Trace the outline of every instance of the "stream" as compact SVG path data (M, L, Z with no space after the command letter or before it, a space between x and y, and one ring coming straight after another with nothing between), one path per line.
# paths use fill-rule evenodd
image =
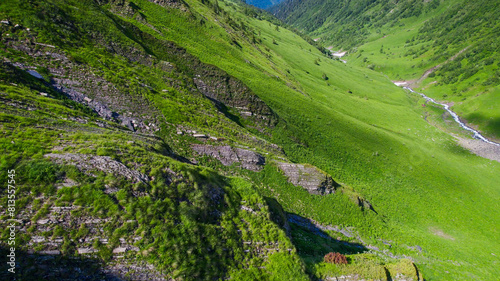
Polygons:
M410 92L418 94L428 101L441 106L445 109L462 128L473 133L473 138L478 139L487 143L492 144L498 146L500 146L500 144L491 141L486 138L477 131L469 127L461 121L458 115L449 108L449 105L445 104L442 104L427 96L421 93L414 91L413 89L406 86L403 86L403 88L409 90Z

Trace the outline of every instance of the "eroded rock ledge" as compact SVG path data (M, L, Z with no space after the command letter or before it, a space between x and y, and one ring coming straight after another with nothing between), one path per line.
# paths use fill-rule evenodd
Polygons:
M238 148L234 148L230 146L219 146L205 145L195 144L191 146L193 150L200 154L211 156L219 160L223 165L228 166L234 163L241 163L242 168L254 171L258 171L261 170L263 165L265 165L265 158L261 155L253 151Z
M120 175L125 177L136 182L142 182L146 183L150 181L150 178L146 175L134 170L130 169L123 164L115 160L108 156L98 156L82 154L74 154L70 153L64 154L56 154L55 153L43 155L46 157L52 159L55 163L74 165L80 170L87 173L91 172L93 170L100 170L104 172L109 173Z
M277 165L283 172L288 179L288 181L296 186L301 186L306 189L309 193L319 195L324 195L334 193L336 188L339 186L332 178L332 177L327 174L314 166L301 164L278 162Z

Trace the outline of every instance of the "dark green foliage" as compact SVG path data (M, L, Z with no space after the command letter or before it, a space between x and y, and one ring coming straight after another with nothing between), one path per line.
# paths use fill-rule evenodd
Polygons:
M27 163L19 167L20 174L24 175L23 178L26 182L20 181L22 183L30 184L34 184L38 183L47 184L55 182L60 174L59 170L56 165L50 162L46 161L36 161L36 160Z
M409 0L394 2L375 0L341 1L329 0L309 0L305 1L293 0L288 0L270 8L270 12L287 23L295 27L308 33L322 29L328 30L327 33L322 34L322 41L333 42L339 47L350 48L363 42L368 33L364 28L379 27L389 23L396 24L398 20L410 17L419 16L424 10L429 11L436 8L440 1L424 4L420 1L416 0Z
M436 40L434 46L439 47L444 51L468 47L466 51L452 62L445 64L436 74L442 76L444 83L450 84L466 80L474 75L483 69L482 65L489 66L499 58L497 40L500 35L496 18L496 12L498 5L489 1L476 1L463 4L457 4L448 9L440 15L430 20L428 24L424 25L420 30L419 41L426 41ZM488 80L487 85L495 86L499 83L493 80ZM434 57L436 61L440 59L439 57Z

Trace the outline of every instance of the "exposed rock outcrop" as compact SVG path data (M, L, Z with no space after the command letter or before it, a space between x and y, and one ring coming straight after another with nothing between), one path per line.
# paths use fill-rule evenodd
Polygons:
M76 154L68 153L66 154L47 154L44 156L53 159L56 163L73 165L82 171L88 173L94 170L100 170L104 172L109 173L120 175L136 182L142 182L146 183L150 181L150 178L146 175L134 170L130 169L123 164L115 160L108 156L98 156L82 154Z
M201 93L214 102L223 113L227 114L225 106L234 108L238 112L241 117L252 120L265 126L274 127L277 123L278 118L271 108L240 81L212 67L210 69L202 68L200 74L197 74L193 80L196 86ZM201 70L194 70L199 72Z
M175 7L180 5L181 1L171 0L148 0L148 1L159 5L165 7Z
M340 186L329 175L314 166L299 164L279 162L278 166L288 178L288 181L296 186L301 186L307 190L311 194L323 195L327 194L334 193L336 188L336 187Z
M77 102L88 106L104 119L116 122L128 128L132 131L140 131L149 132L158 131L159 129L154 118L144 118L137 116L139 114L127 114L120 114L116 111L131 111L132 105L140 105L145 113L146 112L158 114L158 111L151 106L146 100L140 98L135 100L131 101L123 97L123 93L119 91L111 84L104 80L81 73L73 75L80 75L84 78L91 81L98 80L98 83L86 83L85 87L90 88L85 90L79 82L68 79L54 78L51 85L57 91L65 95L71 99ZM94 100L87 95L90 91L93 94ZM105 86L98 86L99 83Z
M357 197L357 203L359 207L363 210L371 210L375 212L376 212L373 207L369 201L361 197Z
M144 118L136 114L132 115L130 111L136 112L135 107L140 106L143 112L148 112L152 116L159 114L157 110L151 106L145 99L137 98L134 100L129 100L123 97L123 93L117 90L112 84L101 78L92 75L83 71L79 71L72 68L68 69L48 68L55 77L51 78L49 85L56 91L76 102L87 106L104 119L118 123L128 128L132 131L138 131L152 133L159 130L156 119L151 117ZM24 70L35 78L43 79L43 77L30 66L17 62L15 63L8 63L5 65L14 71L13 66ZM46 56L46 53L37 52L28 46L14 46L14 48L25 52L34 57ZM62 55L55 53L49 53L56 60L61 60L69 64L68 58ZM77 80L62 78L60 77L69 75ZM46 93L40 92L40 96L51 97ZM127 110L129 114L118 114L117 111L123 112ZM83 79L86 83L77 82ZM90 98L89 94L93 95Z
M133 16L140 9L133 2L125 0L100 0L99 3L103 5L106 4L111 4L112 11L116 12L120 12L128 16ZM158 5L164 7L175 8L179 8L184 6L183 1L173 0L147 0L150 2Z
M223 165L228 166L234 163L241 163L242 168L254 171L258 171L261 170L263 165L265 165L265 158L258 153L248 150L238 148L234 148L230 146L222 146L202 145L196 144L192 146L193 150L201 154L211 156L219 160Z
M16 274L22 273L24 278L19 278L22 280L101 280L105 281L138 280L167 281L173 280L168 275L155 268L152 264L142 261L120 261L119 259L112 263L102 266L93 258L88 258L84 257L78 258L73 257L69 258L63 255L58 250L39 251L35 253L25 252L21 250L17 250L16 257L23 266L25 267L16 271ZM0 280L11 280L12 273L5 271L0 274Z

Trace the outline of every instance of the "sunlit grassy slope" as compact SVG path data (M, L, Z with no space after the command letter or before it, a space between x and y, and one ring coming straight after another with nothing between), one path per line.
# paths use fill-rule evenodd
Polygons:
M393 19L387 22L365 22L361 30L365 37L359 40L356 46L348 48L349 54L346 59L351 63L381 72L393 80L403 80L414 81L418 79L428 70L436 66L442 66L427 78L417 84L419 90L440 101L453 103L453 110L477 128L485 132L488 136L498 140L500 133L500 113L496 109L500 106L498 78L499 74L497 61L498 57L498 29L494 14L498 8L496 4L483 2L466 3L448 0L431 10L422 9L421 13L417 16ZM312 32L311 36L327 38L331 31L328 21L323 26ZM343 42L322 39L323 44L330 46L335 50L343 48ZM379 11L376 5L365 12L368 16ZM344 37L359 37L361 36L348 33ZM385 18L391 18L390 13Z
M239 7L229 2L218 2L234 18L241 18L245 26L253 28L255 35L266 46L253 45L236 34L229 38L218 24L209 20L202 26L179 11L162 12L148 1L137 1L143 12L150 17L150 23L160 30L164 37L176 42L198 56L205 62L216 65L242 80L273 108L283 120L273 135L273 140L283 146L287 155L296 161L314 164L332 174L337 180L361 193L372 202L379 215L349 216L342 207L335 205L336 199L329 197L319 198L307 196L302 192L281 190L275 195L287 209L326 223L355 226L366 237L383 238L395 241L397 252L410 253L406 246L419 245L424 249L422 254L413 252L428 278L447 280L477 278L487 280L499 273L493 266L497 260L495 253L499 248L496 240L500 220L496 211L499 206L498 175L499 164L473 156L456 145L453 138L428 124L421 116L422 112L417 98L396 87L384 76L369 70L344 64L327 58L292 32L257 19L248 19L238 12ZM221 17L197 1L187 1L192 8L211 20ZM266 184L274 184L273 171L265 170L261 180ZM274 190L282 188L276 184Z
M499 57L498 48L499 28L497 18L499 3L484 0L478 1L449 0L417 1L413 0L393 1L371 1L357 0L348 2L324 0L309 0L301 1L289 0L269 9L275 14L289 24L304 31L335 51L341 49L349 52L348 61L383 73L394 80L418 80L425 71L437 66L441 66L428 78L413 85L436 99L454 103L453 109L474 126L493 138L500 139L500 118L499 111L494 109L500 105L499 90L500 74L497 63ZM448 61L454 56L454 61Z

